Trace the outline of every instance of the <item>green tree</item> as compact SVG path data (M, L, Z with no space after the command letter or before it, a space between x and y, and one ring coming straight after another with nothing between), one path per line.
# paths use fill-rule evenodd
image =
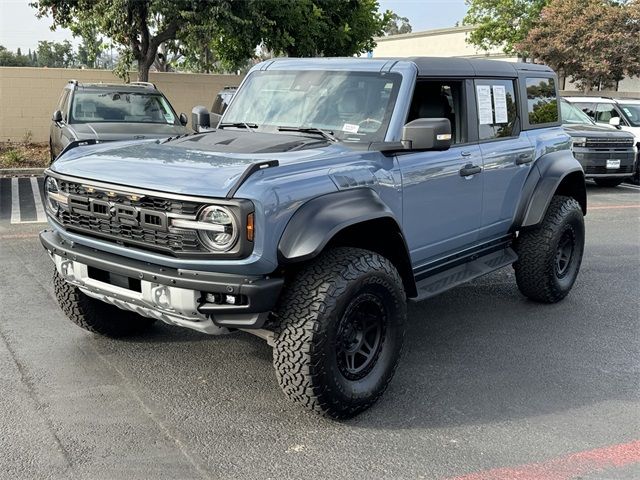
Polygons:
M71 43L67 40L60 43L51 41L39 41L38 46L36 51L37 55L38 66L42 67L57 68L67 68L74 65L75 57Z
M244 63L255 55L256 45L263 44L274 52L300 56L323 55L349 55L370 50L374 45L373 37L381 33L388 16L378 14L378 0L112 0L40 0L31 4L37 11L38 17L51 16L53 20L52 28L65 27L83 38L94 28L97 33L108 38L120 47L120 65L116 70L123 77L132 62L137 62L139 80L147 81L149 70L156 59L160 45L171 40L178 40L185 52L199 56L209 49L224 68L231 68Z
M395 13L391 13L389 16L388 21L384 28L385 35L393 35L411 33L412 31L412 27L407 17L401 17Z
M8 50L4 46L0 45L0 66L16 66L16 67L29 65L27 56L19 55L15 53Z
M614 86L626 76L640 75L640 0L621 2L606 0L553 0L542 12L538 23L521 43L521 48L530 52L536 60L543 62L577 82L580 87L586 90Z
M468 42L484 50L488 50L492 48L500 48L507 54L517 54L525 58L530 56L528 51L522 48L521 43L538 20L542 10L551 0L465 0L469 8L463 20L463 24L477 27L469 34Z

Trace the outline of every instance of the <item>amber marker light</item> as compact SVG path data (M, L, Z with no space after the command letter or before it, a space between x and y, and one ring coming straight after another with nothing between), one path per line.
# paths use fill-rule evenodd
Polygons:
M254 241L254 213L251 213L247 215L246 231L247 239L249 241Z

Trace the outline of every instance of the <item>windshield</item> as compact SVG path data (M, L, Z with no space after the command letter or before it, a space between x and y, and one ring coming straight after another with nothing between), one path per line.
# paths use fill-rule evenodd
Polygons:
M640 127L640 103L629 104L622 103L618 104L623 111L627 119L632 126L636 127Z
M175 124L176 116L168 102L162 95L142 92L125 92L98 90L78 92L74 95L70 118L71 123L90 123L113 122Z
M590 117L577 107L562 99L561 104L561 112L562 120L563 124L586 124L593 125L594 123Z
M280 127L321 129L333 134L338 140L349 142L366 142L383 141L385 136L401 81L400 74L372 72L306 71L277 71L256 71L249 76L225 114L222 123L256 125L258 130L275 131Z

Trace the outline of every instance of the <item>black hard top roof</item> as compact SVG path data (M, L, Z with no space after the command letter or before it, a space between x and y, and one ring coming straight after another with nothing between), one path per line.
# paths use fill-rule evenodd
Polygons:
M484 59L480 59L437 57L410 57L396 60L407 60L416 64L419 76L437 76L441 75L452 76L518 76L519 72L527 71L553 74L553 70L545 65L517 62L509 62Z

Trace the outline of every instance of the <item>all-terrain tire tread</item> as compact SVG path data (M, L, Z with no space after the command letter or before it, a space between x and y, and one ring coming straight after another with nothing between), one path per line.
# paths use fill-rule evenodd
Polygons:
M91 298L84 294L76 287L67 282L54 270L53 280L55 296L61 309L73 323L90 332L114 338L137 334L147 329L155 320L138 315L132 312L125 311Z
M318 317L333 306L332 299L339 297L358 276L371 270L383 272L400 288L404 299L404 290L400 275L389 260L376 253L360 249L343 247L330 250L311 263L301 272L283 293L277 311L279 319L276 331L273 359L278 381L282 389L289 399L323 416L339 419L349 418L369 408L383 394L397 367L396 362L382 389L370 400L351 407L335 404L327 388L318 380L322 371L321 361L314 365L312 361L312 353L321 350L327 335L316 335L325 328ZM399 321L403 328L406 315L406 306L404 302L400 307ZM400 341L400 350L404 342Z
M563 196L553 196L544 218L540 225L532 229L521 231L516 241L516 250L518 254L518 259L514 265L516 280L518 287L523 294L532 300L544 303L555 303L564 298L569 292L559 289L553 279L554 274L553 265L548 256L554 254L549 247L555 234L569 214L577 210L582 214L580 205L574 198Z

